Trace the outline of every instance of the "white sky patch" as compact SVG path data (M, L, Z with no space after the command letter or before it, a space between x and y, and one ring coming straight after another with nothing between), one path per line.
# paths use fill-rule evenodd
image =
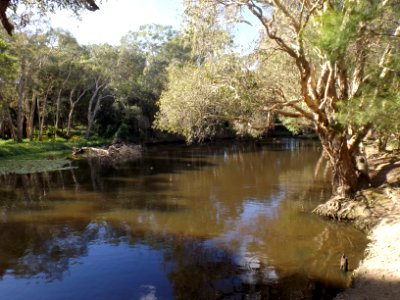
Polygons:
M66 29L72 33L76 38L80 44L96 44L107 43L115 45L119 44L121 38L130 31L135 31L139 29L140 25L151 24L170 25L179 30L182 18L182 4L180 0L148 0L144 1L138 0L109 0L102 3L98 11L94 12L86 11L82 12L80 20L70 12L66 11L60 11L51 17L51 23L53 27Z
M61 28L71 32L80 44L99 44L106 43L114 45L118 45L122 37L130 31L137 31L141 25L150 24L170 25L176 29L180 29L183 13L183 5L181 0L109 0L103 2L100 6L100 10L95 12L83 11L79 19L72 13L66 10L60 11L50 17L52 27L57 28ZM252 25L242 23L236 26L235 35L235 42L238 46L239 52L248 53L254 49L258 37L259 27L259 21L247 11L244 16Z

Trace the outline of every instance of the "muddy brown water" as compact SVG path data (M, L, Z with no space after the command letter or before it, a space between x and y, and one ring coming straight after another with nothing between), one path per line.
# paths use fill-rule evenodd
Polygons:
M315 206L329 197L330 192L323 169L315 176L314 172L321 150L317 143L288 139L262 145L248 144L228 144L190 147L184 146L162 146L149 148L142 158L133 162L116 165L104 164L95 159L75 162L76 168L64 171L25 175L0 176L0 299L191 299L330 299L348 283L348 276L341 273L338 265L342 251L349 257L350 269L356 268L366 246L365 236L350 226L324 220L309 213Z

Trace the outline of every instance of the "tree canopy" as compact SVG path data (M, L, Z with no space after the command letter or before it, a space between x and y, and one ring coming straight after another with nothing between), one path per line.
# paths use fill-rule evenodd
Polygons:
M191 139L199 133L205 133L203 124L211 124L210 119L226 118L230 115L232 119L242 121L242 127L252 125L246 118L240 119L244 114L239 107L249 93L224 94L228 99L238 99L230 104L221 100L224 96L218 94L222 89L220 83L228 90L243 91L243 82L254 77L254 88L244 87L250 94L252 111L264 115L266 129L271 115L280 116L290 126L311 126L319 136L325 152L333 167L333 178L334 192L340 195L353 194L360 186L361 171L357 169L356 159L360 152L359 144L369 129L385 128L397 111L399 95L399 71L398 56L400 28L397 21L400 13L400 3L393 1L360 0L356 1L323 1L319 0L299 1L208 0L186 1L189 23L188 37L207 36L215 40L216 46L221 44L221 35L213 35L216 29L222 28L229 34L229 24L243 21L246 11L257 18L262 29L259 47L252 55L250 69L240 69L247 74L232 81L240 72L225 70L219 74L220 68L215 67L213 82L201 83L195 70L188 73L187 66L178 71L172 71L171 76L181 82L191 81L190 77L204 88L196 91L203 94L193 93L189 99L198 96L196 101L181 101L181 87L172 83L168 91L160 99L159 127L182 133ZM210 65L224 66L224 59L228 54L226 48L217 54L211 49L194 68L201 72ZM192 39L196 49L209 49L208 44L213 44L211 40ZM203 23L195 21L199 14L205 15ZM187 122L192 112L194 122ZM225 116L218 108L221 102ZM203 91L207 84L211 87L207 92ZM287 118L301 120L291 123ZM249 60L243 56L237 60ZM230 114L238 111L239 116ZM181 117L185 122L176 121Z
M184 136L189 142L202 140L229 131L255 136L262 135L278 121L296 133L306 129L315 131L332 166L334 193L343 196L352 195L365 181L363 170L358 167L357 160L363 154L361 144L368 131L374 131L377 136L399 135L398 113L400 109L399 76L400 72L400 28L398 21L400 14L400 3L396 0L348 0L184 0L185 15L181 33L168 26L150 24L128 33L116 47L108 44L81 46L69 33L58 30L31 32L16 32L14 38L4 35L0 38L1 104L0 135L20 140L24 137L43 139L47 136L72 136L74 127L83 126L87 137L97 134L119 140L142 141L154 137L160 129ZM5 13L7 9L14 10L21 4L46 12L61 8L78 12L82 9L98 10L94 1L85 0L33 1L1 1L0 17L9 34L13 28ZM261 28L258 44L254 52L243 54L235 50L233 28L243 23ZM251 24L250 15L259 23Z
M12 37L5 35L0 39L0 66L2 73L0 77L1 112L0 117L0 138L14 138L19 141L26 137L30 139L42 139L59 136L68 137L74 136L75 128L82 126L87 138L95 134L110 139L140 142L151 138L154 132L151 125L157 109L156 102L167 83L167 69L170 64L180 65L189 58L189 49L182 43L179 33L168 26L152 24L141 27L138 31L132 31L123 38L120 45L114 46L106 44L81 46L70 33L60 30L16 32Z

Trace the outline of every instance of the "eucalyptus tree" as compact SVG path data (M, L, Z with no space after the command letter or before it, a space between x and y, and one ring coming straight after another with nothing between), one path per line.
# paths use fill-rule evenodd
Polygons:
M91 96L88 104L87 115L87 120L86 137L89 137L92 131L95 119L99 111L104 100L113 96L112 92L110 88L115 74L115 66L117 65L118 53L116 48L107 44L101 45L92 45L88 46L89 57L87 62L90 69L89 72L92 86L91 91Z
M356 158L359 152L359 145L373 122L379 121L382 112L387 113L384 105L388 91L398 98L398 66L397 57L400 29L397 22L400 12L400 4L396 1L357 0L352 1L316 0L297 1L293 0L194 0L185 2L196 15L201 15L203 7L213 8L212 14L228 16L232 22L247 22L245 11L253 15L262 29L262 33L265 42L260 45L257 54L261 54L255 66L260 69L267 69L272 65L278 75L280 71L270 57L279 58L293 70L290 74L290 86L284 80L274 81L272 76L260 86L263 102L258 111L268 114L273 113L303 120L312 125L320 139L324 150L332 166L333 174L333 193L342 196L351 195L360 188L359 181L361 172L357 169ZM365 117L366 113L359 113L361 117L354 120L351 115L364 110L376 111L375 116L380 116L377 121ZM223 18L211 17L209 23L219 24ZM192 23L195 31L197 22Z
M159 101L159 111L156 116L154 127L184 136L187 142L200 141L218 134L221 130L233 128L239 134L257 136L263 133L268 128L273 125L273 115L264 113L259 109L264 103L265 97L260 88L261 75L253 71L246 60L233 53L221 56L216 60L207 60L200 65L189 63L182 66L176 65L169 66L169 76L170 82L168 87L162 94Z
M88 79L90 76L87 64L78 58L78 60L74 62L72 67L69 85L69 93L68 98L69 104L67 125L66 134L68 137L71 135L71 131L73 123L73 119L76 106L80 103L83 98L88 94L91 88L91 84Z
M167 75L167 67L172 63L178 63L186 61L190 52L189 48L183 44L180 34L170 26L166 26L155 24L147 24L140 27L138 31L130 31L122 40L122 45L129 45L136 48L144 59L144 64L140 74L135 75L137 84L132 86L137 90L133 92L133 98L137 99L136 104L140 106L147 118L151 121L157 109L155 104L166 85L168 80Z
M54 134L56 134L61 124L61 120L65 120L68 111L68 121L70 125L70 119L69 115L73 116L73 111L77 102L83 97L78 96L79 100L75 100L75 94L77 88L83 84L88 84L85 80L84 76L85 76L84 68L82 66L87 58L87 54L84 48L80 46L74 37L68 32L57 30L50 30L53 37L54 49L52 57L53 62L54 82L54 89L56 92L55 98L54 121ZM67 109L67 101L69 104L69 111ZM85 86L85 90L89 89ZM74 91L71 96L72 89Z
M11 53L9 44L0 36L0 103L0 135L2 138L7 137L12 138L16 137L16 129L11 116L9 104L7 100L14 91L14 87L13 84L15 80L17 72L17 58Z
M35 102L38 82L38 75L45 67L49 54L50 49L47 44L48 40L48 36L39 32L33 34L23 33L19 33L9 40L9 45L10 51L16 59L16 65L17 75L13 82L14 88L14 93L9 93L7 101L9 106L16 110L17 117L16 118L16 140L21 141L24 136L32 133L33 120L36 106ZM23 131L26 123L27 132Z
M113 71L113 79L109 85L116 102L109 108L113 111L107 115L100 113L99 118L99 124L108 135L114 130L116 139L124 139L138 142L145 140L153 134L151 124L157 109L156 102L168 82L167 67L171 64L178 64L188 59L189 50L181 41L179 33L170 26L165 26L154 24L140 26L139 31L131 31L121 39L121 44L118 48L118 59Z

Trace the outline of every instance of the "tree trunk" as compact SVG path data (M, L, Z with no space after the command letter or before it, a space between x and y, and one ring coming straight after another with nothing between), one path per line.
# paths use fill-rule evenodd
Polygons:
M21 74L18 86L18 93L17 114L17 142L22 142L23 134L23 129L24 113L23 104L25 99L26 93L26 67L24 59L22 59L21 66Z
M71 127L72 125L72 121L74 110L76 105L82 98L86 93L88 89L84 89L77 97L75 101L73 100L76 87L74 87L70 92L69 103L70 101L70 109L68 114L67 133L66 131L67 136L70 136Z
M28 123L27 134L30 141L34 140L33 139L34 125L34 120L36 108L36 91L33 91L32 100L30 106L30 115Z
M104 89L108 83L108 79L106 78L102 80L99 78L97 78L95 84L95 89L91 98L89 102L88 109L87 119L88 121L87 130L85 136L87 138L90 136L92 127L97 113L100 108L100 103L103 99L107 97L108 96L102 96L101 93Z
M101 101L109 96L103 96L100 92L97 97L97 101L95 101L95 104L93 109L88 111L88 124L87 128L86 137L87 138L90 136L94 120L101 106Z
M71 103L69 113L68 115L67 130L66 134L69 138L70 134L72 122L72 119L75 106L75 103Z
M47 111L47 94L43 101L42 110L41 114L40 111L40 104L38 99L37 103L38 107L39 125L39 141L42 141L43 137L44 125L45 120Z
M9 108L8 103L6 103L0 91L0 111L1 109L3 113L2 128L3 132L5 131L9 132L9 134L8 138L16 139L16 132L17 131L12 121L12 119Z
M359 188L359 171L358 171L354 154L354 150L349 149L346 138L335 136L326 137L325 135L319 134L324 150L328 155L330 164L332 169L332 190L333 194L343 197L351 197Z
M68 81L70 77L72 69L72 65L70 64L67 76L62 83L60 88L58 94L56 105L56 111L54 127L54 134L56 137L59 124L60 117L61 103L62 93L65 85Z
M91 133L92 128L95 116L95 114L94 113L90 113L89 115L88 113L88 123L86 132L85 137L88 138L89 138L89 137Z

